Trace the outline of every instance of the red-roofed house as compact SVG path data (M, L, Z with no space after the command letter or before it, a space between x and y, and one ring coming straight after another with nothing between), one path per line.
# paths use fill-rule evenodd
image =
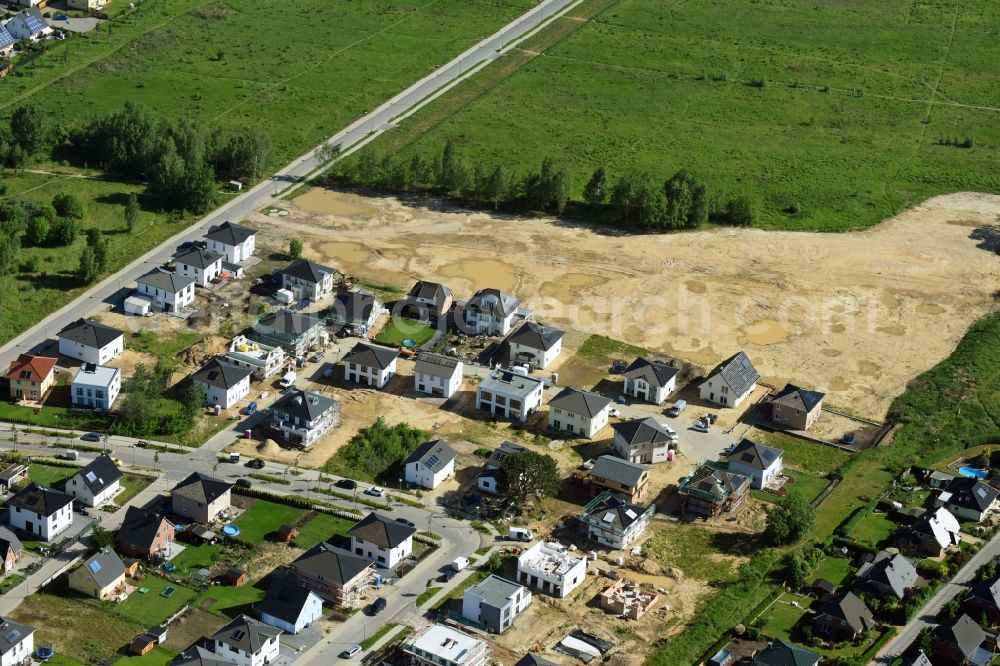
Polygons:
M50 357L22 354L12 362L6 376L9 381L10 391L11 400L24 400L41 401L54 384L54 370L57 359Z

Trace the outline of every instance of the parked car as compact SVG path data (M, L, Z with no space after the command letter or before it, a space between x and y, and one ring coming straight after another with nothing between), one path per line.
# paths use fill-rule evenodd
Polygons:
M320 362L324 357L324 353L322 352L316 352L311 358L311 362L316 363Z
M238 488L249 488L253 486L250 480L246 478L240 478L236 480L235 485Z
M387 604L386 599L382 597L378 597L369 605L369 614L372 616L376 616L386 608Z
M696 431L705 433L709 432L709 427L708 423L700 419L696 420L692 426L692 429Z
M257 408L257 404L255 401L251 401L243 411L243 415L251 415L255 412Z
M627 403L627 399L625 395L619 395L616 400L619 404L625 404Z
M88 432L81 436L81 440L89 442L101 442L101 437L100 433L94 432Z
M262 469L265 465L264 461L259 458L254 458L246 463L246 466L253 469Z
M609 409L609 417L620 417L620 410L616 408L613 407Z
M687 405L686 401L682 399L678 399L667 411L667 414L672 417L677 417L683 412Z
M148 442L144 440L138 440L135 444L136 447L141 448L145 448L149 446Z
M352 644L354 645L349 645L346 649L339 653L339 657L343 659L349 659L362 651L362 647L357 644Z
M357 488L357 484L355 481L348 479L339 479L333 484L338 488L349 490L353 490Z
M399 517L394 520L397 522L406 525L410 527L415 527L415 524L411 521L401 517Z
M377 486L372 486L364 491L365 494L372 496L378 497L382 497L385 493L385 488Z

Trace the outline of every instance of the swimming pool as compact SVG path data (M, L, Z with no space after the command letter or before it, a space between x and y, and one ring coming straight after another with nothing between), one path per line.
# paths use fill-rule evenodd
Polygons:
M958 471L962 476L979 479L983 479L988 476L988 472L985 470L967 467L963 466L958 469Z

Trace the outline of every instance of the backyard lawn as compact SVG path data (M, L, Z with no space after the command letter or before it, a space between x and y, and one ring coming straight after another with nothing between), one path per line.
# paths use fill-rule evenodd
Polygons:
M410 339L414 341L414 347L419 347L431 339L435 332L434 328L417 321L400 317L392 317L386 324L382 331L376 336L375 341L388 346L401 346L404 340Z
M794 478L794 482L786 485L787 491L801 493L811 502L819 496L829 483L828 479L797 470L785 468L785 475ZM781 499L777 495L759 490L752 490L751 495L759 500L774 503Z
M888 519L885 514L879 513L871 513L858 523L856 527L850 535L860 542L864 542L876 546L887 540L898 527L895 523Z
M852 458L851 454L835 447L808 441L781 432L768 432L756 431L754 437L761 442L782 449L785 466L806 471L818 475L825 475L836 471L843 465Z
M40 464L30 464L28 472L29 479L34 482L44 485L53 486L64 481L78 470L77 468Z
M175 655L161 647L157 646L145 655L141 656L130 655L121 657L114 662L115 666L166 666L174 659ZM47 665L52 662L46 662Z
M124 506L151 483L151 479L145 476L133 474L124 474L120 481L123 491L113 499L118 506Z
M160 624L193 599L198 593L193 589L173 583L154 575L147 575L137 584L137 588L149 588L145 595L137 590L131 594L127 600L119 604L104 602L104 606L113 612L117 613L148 627ZM174 592L168 597L164 597L159 594L168 587L174 588Z
M0 421L23 424L29 426L58 427L81 431L104 431L109 423L108 419L97 415L74 413L69 410L69 386L65 385L53 387L41 410L37 411L33 408L11 404L5 400L0 403ZM4 334L5 326L4 317L0 317L0 339L13 336L17 331L12 331ZM39 290L31 287L28 292L34 292ZM17 307L9 306L15 312Z
M356 522L324 513L317 513L300 527L298 535L295 540L296 545L304 549L308 549L321 542L328 541L335 536L344 536Z
M181 575L186 575L197 571L203 568L210 568L219 557L221 553L221 547L213 544L205 544L197 546L185 545L185 549L170 561L173 564L177 567L177 573Z
M248 583L242 586L212 586L201 595L198 606L204 607L202 604L211 600L211 604L208 608L211 612L232 618L242 613L249 613L251 605L260 601L264 595L264 591Z
M302 513L303 509L293 507L265 500L257 499L249 509L234 522L241 530L240 539L256 544L261 542L265 536L278 529L282 524L295 522Z
M846 580L853 573L854 568L850 560L846 558L828 556L824 556L817 565L812 575L812 580L825 579L838 586Z
M780 638L790 642L792 630L802 617L810 600L796 595L785 594L769 608L761 617L764 624L762 632L769 637ZM798 602L801 607L793 606L790 602L794 600Z

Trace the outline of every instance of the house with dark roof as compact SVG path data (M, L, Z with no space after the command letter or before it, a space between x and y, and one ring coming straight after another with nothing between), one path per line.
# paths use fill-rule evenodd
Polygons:
M73 521L73 513L72 509L74 498L70 495L33 482L7 500L10 526L39 540L50 541L69 528Z
M736 407L753 392L760 378L759 374L746 354L740 351L727 359L713 369L699 386L700 398L704 401L717 404L724 407Z
M503 441L492 453L477 476L477 489L494 495L499 494L500 468L504 459L513 454L526 450L524 447L509 441Z
M662 360L650 359L639 357L628 366L623 373L623 393L652 404L662 404L676 388L676 380L679 370L672 364Z
M332 306L328 320L330 324L353 327L362 335L366 335L368 330L374 326L379 317L388 312L382 302L378 300L374 294L363 290L350 291L341 289L334 293Z
M910 526L903 529L898 539L898 547L908 554L921 557L939 557L947 550L960 544L960 525L956 517L943 507L939 507L932 511L927 511Z
M249 335L250 339L265 345L282 347L286 353L293 357L303 356L313 347L319 344L325 334L321 318L314 315L294 312L286 309L281 309L261 316L255 323Z
M774 639L765 647L755 653L752 662L752 666L817 666L821 660L821 656L805 649L779 639Z
M990 579L978 582L973 585L969 593L963 600L963 607L965 611L974 617L981 617L985 615L989 622L994 625L1000 623L1000 574Z
M256 606L263 622L290 634L296 634L322 618L323 600L316 593L285 578L275 577L269 586L263 600Z
M231 659L241 666L264 666L277 660L279 656L279 638L283 630L241 614L211 636L215 654Z
M540 406L543 397L544 381L527 375L518 369L494 368L476 387L476 405L478 409L499 418L507 418L521 422L526 422L531 414Z
M851 591L844 591L838 594L830 595L822 600L812 618L812 624L816 634L832 642L854 641L867 631L875 629L877 624L871 611L860 597Z
M511 626L515 618L531 604L531 591L522 585L493 574L467 589L463 592L462 616L486 627L490 633L501 634Z
M78 567L69 573L67 582L70 588L83 594L102 601L116 597L125 591L126 567L116 552L109 548L104 548L86 560Z
M225 255L215 252L195 247L177 256L175 260L175 270L178 275L192 278L197 286L206 287L222 273Z
M596 459L588 472L588 478L593 496L597 496L608 490L632 503L637 503L648 494L649 486L648 474L649 468L643 465L630 462L614 456L602 455Z
M379 345L359 341L342 359L346 381L363 384L378 389L383 389L396 373L397 360L399 355L397 350Z
M825 394L821 392L801 388L792 384L788 384L770 401L771 409L771 420L776 424L789 429L806 431L811 428L822 412L822 405Z
M8 381L10 398L15 401L26 400L36 402L42 402L55 383L55 367L57 362L56 358L26 354L20 354L9 366L6 376Z
M433 490L445 480L453 476L457 453L444 439L436 439L424 443L418 446L410 456L403 461L404 478L407 483L416 486Z
M314 592L332 606L354 608L363 603L363 595L375 576L375 565L370 559L356 556L324 542L317 545L307 551L287 567L286 573L293 582Z
M38 41L53 33L53 30L46 22L41 12L37 6L30 6L13 15L4 25L15 40L23 40Z
M917 654L908 661L904 662L903 666L935 666L923 650L919 650Z
M35 629L0 616L0 662L6 666L11 666L24 663L33 660L34 646L33 637Z
M310 447L336 424L340 411L340 406L337 401L318 393L294 389L285 393L269 408L270 418L270 427L280 439L293 446L304 448Z
M532 652L528 652L515 663L514 666L558 666L558 664Z
M195 278L191 276L162 270L157 268L137 279L137 293L151 301L157 308L165 312L181 312L193 304L195 299Z
M101 454L70 477L65 483L65 491L83 504L90 507L98 507L108 503L122 491L120 480L123 474L108 454Z
M201 368L190 377L196 386L201 386L205 392L205 404L228 409L246 397L250 391L250 382L253 372L251 368L233 363L224 357L211 359Z
M589 540L609 549L622 550L627 548L641 537L655 512L655 506L644 507L627 501L609 491L604 491L586 505L579 516L581 523L585 526Z
M987 634L975 621L965 613L950 623L942 623L932 632L931 643L934 664L962 666L986 666L991 663L995 640L991 643L987 643Z
M88 319L80 319L63 328L58 334L58 346L60 355L76 359L86 363L100 365L104 364L120 355L124 349L124 333L119 330Z
M295 259L282 272L282 288L291 291L297 300L306 299L313 302L318 302L332 294L334 286L334 278L337 273L336 269L320 265L305 259Z
M402 303L400 312L402 316L424 322L436 323L447 316L454 304L454 296L452 290L443 284L421 280L415 283Z
M0 526L0 563L2 563L2 573L8 573L13 570L21 559L23 552L23 545L15 534L10 530L5 527Z
M996 507L1000 490L989 485L975 478L961 476L953 478L935 500L935 506L943 506L961 520L965 520L981 522L986 515Z
M351 549L354 554L375 561L380 567L393 568L412 553L412 539L416 529L379 514L371 512L348 531L351 541Z
M125 556L148 559L156 559L162 556L174 541L176 526L161 514L130 505L115 538L115 548Z
M549 409L548 426L550 430L565 432L578 437L592 438L607 425L612 402L609 398L593 392L579 390L567 387L549 401Z
M918 582L918 574L911 561L900 554L893 554L883 550L878 553L873 560L862 565L857 572L855 579L855 586L863 589L867 588L878 594L891 594L901 601Z
M751 479L751 488L760 489L771 485L782 476L783 468L783 450L757 443L749 439L745 438L728 453L728 464L731 471L747 476Z
M464 365L462 359L426 352L421 352L417 355L414 370L414 387L417 392L445 398L451 398L460 390L464 376Z
M678 492L681 498L681 512L708 517L715 517L722 513L735 511L743 502L750 490L750 480L747 476L730 471L720 464L709 461L703 463L679 483Z
M670 446L677 441L676 434L669 431L651 416L640 419L632 419L612 424L614 433L612 444L612 451L618 456L633 463L650 464L665 462L668 458Z
M507 337L506 341L509 348L509 356L511 364L522 364L538 370L545 369L559 356L564 332L558 329L533 322L526 321Z
M205 236L208 250L225 256L226 261L233 264L238 264L250 258L255 253L255 241L256 231L248 227L227 221L221 224L212 226Z
M73 379L70 386L71 400L73 407L81 409L110 410L113 406L121 391L122 377L121 369L113 366L84 363L78 370Z
M468 301L461 305L459 321L467 334L499 335L503 336L508 334L512 328L517 311L521 301L515 297L496 289L490 288L478 290Z
M213 521L221 512L228 511L231 505L231 494L232 484L198 472L194 472L174 487L171 493L172 505L172 513L176 516L184 517L206 526Z
M182 652L170 662L170 666L236 666L236 661L228 657L221 655L217 655L210 650L215 646L211 641L203 638Z

